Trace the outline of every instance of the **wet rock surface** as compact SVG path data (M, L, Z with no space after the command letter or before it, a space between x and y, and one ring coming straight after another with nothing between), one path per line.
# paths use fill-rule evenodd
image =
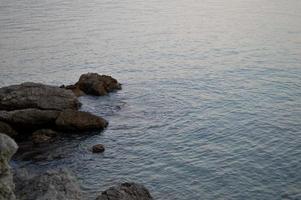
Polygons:
M96 198L96 200L151 200L153 199L149 192L143 185L135 183L130 183L126 182L114 187L112 187L104 191L101 195Z
M34 144L38 144L47 143L54 141L55 139L59 134L59 133L50 129L42 129L35 131L32 135L32 141Z
M97 144L92 147L92 152L95 153L101 153L105 151L105 146L101 144Z

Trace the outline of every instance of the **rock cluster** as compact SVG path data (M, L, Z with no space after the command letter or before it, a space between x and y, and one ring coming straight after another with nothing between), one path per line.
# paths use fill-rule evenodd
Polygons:
M17 169L13 177L9 164L11 158L16 152L19 146L10 137L20 140L29 140L30 145L20 145L21 152L34 146L48 146L49 142L53 141L63 133L66 134L75 133L84 133L88 131L101 130L107 127L108 123L105 119L87 112L79 111L81 104L76 96L87 95L85 94L101 96L113 91L121 89L121 84L115 79L110 76L95 74L97 73L88 73L82 75L77 83L73 85L59 87L29 82L0 88L0 200L61 200L65 199L74 200L84 200L83 194L76 182L67 170L50 171L40 174L30 174L27 170ZM151 200L153 199L147 189L142 185L134 183L124 183L114 187L110 188L102 193L96 200ZM38 151L28 151L22 156L31 158L44 159L42 155L36 155ZM92 152L99 153L103 152L105 149L104 145L99 144L92 147Z
M0 88L0 131L14 138L24 140L24 139L33 138L35 143L41 143L52 140L53 132L68 132L66 133L74 132L81 133L96 130L101 130L107 127L108 123L105 119L87 112L79 111L81 104L74 93L72 91L80 91L81 94L104 95L108 93L121 88L121 84L117 82L117 80L109 76L96 74L97 73L88 73L82 75L77 83L73 86L59 87L29 82ZM47 134L39 132L40 129L44 130L48 128L48 132L52 132L52 134ZM68 89L73 88L72 90Z

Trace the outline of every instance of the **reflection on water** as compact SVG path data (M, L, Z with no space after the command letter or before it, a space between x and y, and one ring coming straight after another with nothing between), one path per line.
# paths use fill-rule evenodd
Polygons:
M124 1L68 0L13 1L2 0L0 4L0 86L29 81L42 82L56 85L74 83L80 75L89 71L112 75L123 83L123 90L106 97L82 97L83 109L106 117L110 123L109 128L103 133L62 142L62 151L68 151L68 157L52 162L31 163L16 163L33 167L67 167L74 170L91 198L99 191L119 181L130 180L143 183L149 188L156 199L301 199L301 72L301 2L297 0L241 0L216 1L202 0L148 1L128 0ZM102 155L93 155L86 149L96 142L105 144L107 151Z

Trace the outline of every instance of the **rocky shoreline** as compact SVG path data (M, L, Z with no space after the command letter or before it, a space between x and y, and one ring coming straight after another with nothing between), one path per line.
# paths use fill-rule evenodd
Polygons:
M29 82L0 88L0 162L0 200L9 199L34 199L54 199L52 200L67 199L73 200L85 199L76 182L68 170L48 171L43 174L31 174L25 170L19 169L14 170L14 176L12 173L9 164L11 157L17 152L23 160L44 160L50 158L43 155L40 147L49 146L59 138L73 135L84 134L88 134L94 131L102 131L108 126L108 122L103 118L88 112L80 111L81 104L77 97L85 95L102 96L121 89L121 84L115 79L110 76L95 74L97 73L88 73L80 76L78 82L73 85L63 86L53 86L37 83ZM97 200L148 200L152 198L148 191L144 186L134 183L124 183L117 186L110 188L97 197ZM90 148L93 153L101 153L105 150L103 144L98 144ZM59 158L59 156L55 156L51 159Z

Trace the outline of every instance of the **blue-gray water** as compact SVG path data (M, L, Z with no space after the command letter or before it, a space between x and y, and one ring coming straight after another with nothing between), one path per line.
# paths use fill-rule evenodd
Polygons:
M301 199L301 0L156 0L75 0L0 0L0 86L29 81L48 83L56 85L74 83L82 73L93 72L111 75L123 83L123 90L106 97L82 97L83 109L105 117L111 124L105 132L89 137L67 141L62 148L71 151L67 158L53 162L39 162L36 166L72 168L91 198L99 191L119 181L130 180L144 183L157 200L171 199L175 200L202 199L267 199ZM102 155L91 154L87 149L94 143L106 144L106 152Z

